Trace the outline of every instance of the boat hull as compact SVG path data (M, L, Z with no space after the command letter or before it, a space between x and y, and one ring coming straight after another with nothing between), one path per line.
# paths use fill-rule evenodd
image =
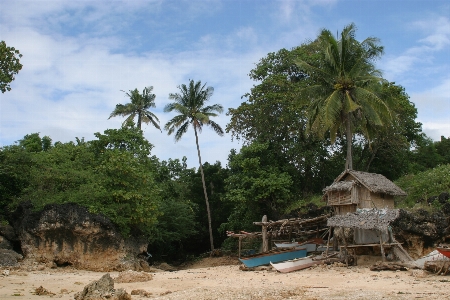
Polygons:
M292 249L294 250L289 250L272 253L271 252L257 255L252 257L242 258L238 259L247 267L255 267L265 265L269 265L272 261L273 263L305 257L307 253L306 249Z
M440 253L449 258L450 258L450 248L445 248L439 247L437 248L436 248Z
M301 258L293 260L286 261L278 263L275 263L271 262L271 265L278 271L282 273L286 273L299 270L305 269L315 265L321 264L324 262L322 261L314 261L311 256L309 257Z

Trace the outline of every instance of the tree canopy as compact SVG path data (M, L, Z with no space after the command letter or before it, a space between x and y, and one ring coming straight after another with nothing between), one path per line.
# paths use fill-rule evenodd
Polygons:
M379 39L370 37L361 42L355 40L356 27L353 23L343 29L338 41L329 30L323 29L317 40L320 46L319 50L322 54L322 61L314 62L298 59L296 64L307 73L311 80L307 86L300 90L300 101L308 100L308 129L322 136L328 131L333 144L338 133L346 136L347 142L347 148L346 169L353 169L352 142L355 127L359 127L363 135L370 139L370 133L373 126L387 125L391 119L391 112L389 106L389 98L385 99L380 98L378 92L384 80L381 76L381 72L376 69L373 61L383 53L383 47L379 45Z
M21 70L23 66L20 62L20 59L22 56L19 51L13 47L7 46L5 41L0 41L0 90L4 93L11 90L10 83L15 79L15 75Z
M159 120L154 113L153 113L148 109L156 107L155 102L156 95L152 93L151 94L153 87L151 86L143 88L144 89L141 95L137 88L128 92L122 91L130 98L131 102L124 105L122 104L117 104L114 110L110 115L109 119L113 117L120 116L127 117L123 123L123 127L127 126L127 125L132 123L137 115L137 126L140 130L143 122L147 124L150 123L160 131Z

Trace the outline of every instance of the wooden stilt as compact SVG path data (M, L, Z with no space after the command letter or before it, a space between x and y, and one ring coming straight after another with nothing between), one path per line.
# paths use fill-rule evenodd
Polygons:
M327 245L325 255L326 258L328 255L329 246L330 242L330 238L333 230L333 227L329 227L328 237L327 241Z
M380 243L381 254L382 258L382 262L385 262L385 256L383 244L382 239L382 231L379 231Z
M239 244L238 242L239 248L239 252L238 255L240 259L241 257L241 248L242 240L242 236L239 236Z

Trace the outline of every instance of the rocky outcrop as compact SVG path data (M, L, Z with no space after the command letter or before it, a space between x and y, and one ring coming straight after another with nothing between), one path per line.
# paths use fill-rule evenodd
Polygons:
M75 300L107 300L105 299L112 300L131 300L131 295L127 293L124 289L120 289L114 290L114 282L112 278L111 278L109 274L104 274L102 278L97 281L92 282L85 287L82 292L77 293L73 296Z
M22 255L21 255L17 253L12 250L6 249L0 249L0 266L3 267L14 267L18 266L18 262L22 260L23 259Z
M74 204L48 205L42 211L36 212L32 211L32 205L24 202L16 211L12 222L15 231L19 238L22 252L26 259L31 259L43 263L53 263L59 266L71 266L82 269L97 271L139 269L140 264L132 259L147 249L147 244L145 240L140 240L136 238L124 239L112 222L104 216L90 213L84 207Z
M426 254L438 244L450 241L450 218L449 214L446 214L444 209L436 212L430 212L423 209L419 209L414 211L408 211L401 209L399 216L391 225L396 239L397 239L413 258L418 258ZM450 204L446 202L445 206Z

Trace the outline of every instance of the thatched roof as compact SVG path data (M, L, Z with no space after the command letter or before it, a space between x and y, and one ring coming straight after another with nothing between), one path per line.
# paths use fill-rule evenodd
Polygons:
M351 191L351 190L356 183L356 181L352 181L354 180L350 181L344 181L336 182L322 190L325 192L336 191Z
M390 223L396 219L399 215L399 209L383 209L379 210L375 209L371 209L369 210L358 210L353 213L348 213L345 215L337 215L332 217L327 220L327 226L336 227L356 228L365 229L375 229L383 231L386 231Z
M346 170L338 176L335 180L333 184L327 187L323 190L324 192L335 191L342 191L351 189L355 183L354 181L347 181L347 184L344 180L348 175L352 175L356 179L358 183L366 187L370 192L377 193L382 193L395 196L405 196L408 194L405 192L391 181L381 174L362 172L363 171Z

